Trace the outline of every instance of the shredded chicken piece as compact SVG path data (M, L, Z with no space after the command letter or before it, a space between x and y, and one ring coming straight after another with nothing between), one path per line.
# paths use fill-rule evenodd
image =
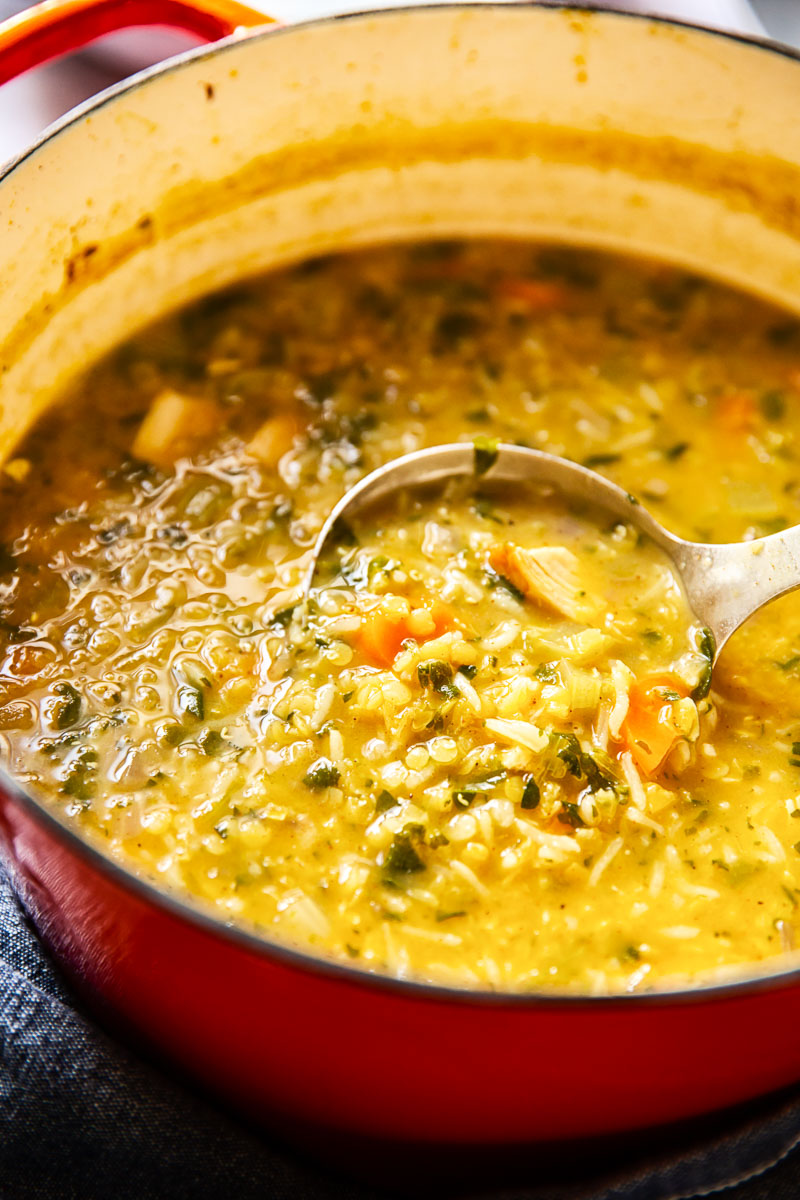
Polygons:
M507 542L493 548L489 555L490 566L506 578L527 598L573 620L585 620L587 608L586 598L581 596L581 583L578 571L578 559L568 548L556 546L526 549Z
M133 457L166 469L172 467L178 458L192 454L216 433L222 419L219 407L212 401L185 395L166 388L155 397L135 436L132 447Z

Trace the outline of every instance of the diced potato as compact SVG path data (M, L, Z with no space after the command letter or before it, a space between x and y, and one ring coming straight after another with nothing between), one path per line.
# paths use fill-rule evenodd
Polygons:
M18 457L10 460L4 465L3 470L9 477L18 482L23 482L30 472L32 465L29 459Z
M132 454L137 458L165 469L172 467L177 459L195 452L216 432L221 422L221 412L213 401L192 397L167 389L156 396L138 430L132 446Z
M526 549L507 542L490 550L489 560L493 569L506 578L527 598L573 620L585 619L587 606L583 597L576 556L567 548L558 546Z
M295 439L302 431L304 426L298 414L290 413L283 413L271 417L261 425L247 445L247 452L265 465L274 468L285 453L292 448Z

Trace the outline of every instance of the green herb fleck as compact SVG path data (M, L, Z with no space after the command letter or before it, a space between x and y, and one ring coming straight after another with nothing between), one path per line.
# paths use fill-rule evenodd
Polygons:
M761 410L765 418L769 421L775 421L779 420L785 416L786 406L784 394L781 391L773 389L762 393L759 398L759 402Z
M574 827L582 827L585 823L582 818L577 803L568 801L562 801L562 810L558 815L560 820Z
M388 790L384 789L380 793L377 798L375 804L375 810L378 815L397 805L398 801Z
M663 452L664 457L670 461L674 461L682 457L690 447L690 443L686 441L681 441L665 449Z
M537 808L540 802L540 789L538 783L532 775L526 776L520 804L522 809L532 810Z
M495 790L497 786L507 778L504 769L481 774L466 782L461 788L452 791L452 798L458 807L467 808L478 794L488 794Z
M534 672L534 677L543 682L550 684L558 684L559 678L556 662L549 662L545 663L540 663L536 668Z
M52 723L56 729L64 729L76 724L81 715L82 701L80 694L70 683L60 682L53 685L53 692L59 699L52 705L51 716Z
M425 864L412 843L411 835L403 831L395 836L386 855L385 864L388 871L394 874L410 874L425 870Z
M519 589L506 577L496 572L491 568L487 567L484 571L484 579L486 587L490 590L500 587L507 591L517 600L521 603L524 602L525 597L523 592Z
M480 435L473 438L474 456L474 474L481 477L493 466L497 459L499 450L499 439Z
M217 755L225 748L225 741L218 731L210 729L205 729L197 738L198 745L205 755L212 757Z
M269 624L273 626L278 625L286 628L291 622L296 606L292 605L276 612L271 616Z
M96 791L98 753L89 747L78 747L69 757L66 764L66 770L62 780L62 792L80 801L89 801Z
M319 790L336 786L340 779L340 772L337 766L327 758L321 757L312 764L305 776L303 781L306 786L314 790Z
M205 707L203 691L198 687L187 684L180 686L177 693L177 706L179 711L198 720L203 720L205 715Z
M589 469L593 469L600 466L610 465L621 460L621 455L617 453L598 453L589 456L583 460L583 465Z
M433 691L450 699L456 699L461 695L452 683L453 672L451 667L448 663L437 660L429 660L418 664L417 673L420 685L424 688L430 687Z
M696 702L705 698L708 694L711 687L713 666L715 651L715 643L713 635L710 629L705 627L697 634L697 650L707 661L702 669L699 682L690 696Z

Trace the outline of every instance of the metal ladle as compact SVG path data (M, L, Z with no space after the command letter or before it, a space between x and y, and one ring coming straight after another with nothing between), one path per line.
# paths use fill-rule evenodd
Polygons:
M373 471L350 489L334 507L318 535L304 582L303 593L307 598L321 554L336 525L393 493L465 476L492 483L551 484L566 497L608 511L641 531L672 560L694 615L713 635L716 657L732 633L766 603L800 586L800 525L750 542L711 544L686 541L665 530L635 498L599 474L566 459L525 447L505 444L489 449L466 442L426 448L396 459Z

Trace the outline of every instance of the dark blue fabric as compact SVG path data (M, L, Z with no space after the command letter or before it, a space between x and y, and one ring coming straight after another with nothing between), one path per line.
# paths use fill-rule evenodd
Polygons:
M360 1182L340 1170L317 1166L303 1146L289 1149L274 1136L250 1129L208 1100L111 1039L84 1016L27 922L0 867L0 1199L5 1200L147 1200L151 1197L254 1200L366 1200L386 1195L484 1197L503 1200L683 1200L747 1180L724 1193L731 1200L796 1200L800 1195L800 1152L792 1150L800 1135L800 1092L773 1098L741 1111L686 1127L568 1148L530 1149L465 1159L468 1166L404 1150L373 1148Z

